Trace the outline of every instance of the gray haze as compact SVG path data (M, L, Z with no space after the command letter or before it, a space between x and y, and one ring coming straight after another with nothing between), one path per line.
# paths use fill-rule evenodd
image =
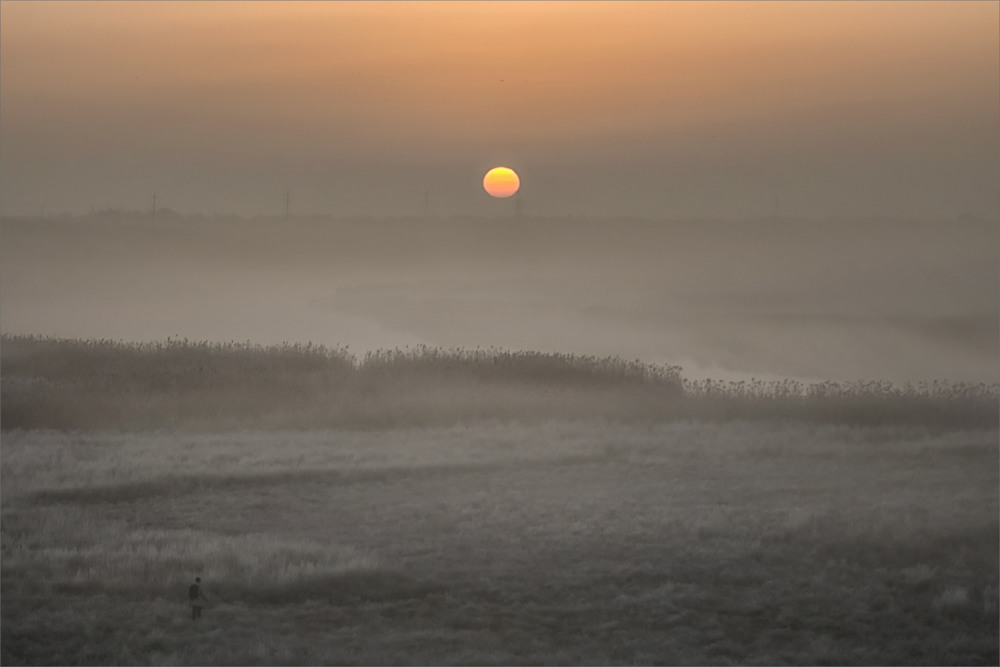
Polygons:
M998 227L1000 223L1000 2L217 2L14 2L0 1L0 216L0 326L5 332L138 340L188 339L347 344L355 351L410 345L514 348L620 356L683 365L687 376L994 380L998 379ZM484 172L501 164L519 172L522 189L511 199L492 199L481 189Z
M968 217L935 223L879 219L646 220L623 218L232 218L185 218L161 211L155 221L147 214L55 219L5 219L0 238L0 296L3 332L132 340L188 339L279 343L283 341L346 345L359 356L372 349L413 345L508 348L618 356L682 365L686 377L925 380L998 381L998 234L996 224Z

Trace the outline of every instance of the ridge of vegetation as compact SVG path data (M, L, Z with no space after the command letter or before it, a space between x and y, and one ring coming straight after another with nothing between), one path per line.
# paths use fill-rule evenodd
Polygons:
M4 430L44 428L66 430L183 428L221 430L236 428L373 428L389 426L423 426L488 421L603 418L646 421L768 419L857 424L903 423L942 427L995 428L1000 420L999 386L938 381L899 386L881 381L803 383L794 381L693 381L682 378L681 367L573 354L491 349L442 349L423 346L370 352L359 360L348 348L307 344L259 345L248 342L213 343L171 339L165 342L145 343L5 335L0 338L0 425Z

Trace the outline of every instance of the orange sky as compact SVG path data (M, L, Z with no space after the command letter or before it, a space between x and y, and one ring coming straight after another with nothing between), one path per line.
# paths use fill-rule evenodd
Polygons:
M380 197L378 188L435 189L458 211L477 205L456 178L478 183L486 167L505 163L521 172L525 192L547 213L578 203L571 184L632 183L606 189L598 208L654 215L708 210L713 191L748 206L771 200L777 188L812 215L831 207L853 212L851 201L835 203L834 180L852 188L851 174L863 173L864 204L855 208L912 214L915 196L923 208L995 212L998 97L998 2L766 2L404 3L298 2L3 2L2 6L2 183L4 194L23 203L49 198L66 208L88 207L87 194L121 199L129 189L171 188L180 209L253 207L252 198L240 199L240 186L254 192L264 182L289 181L319 209L335 211L335 201L322 195L322 168L355 180L354 190L398 213L392 196ZM675 206L620 174L634 174L654 188L656 168L668 179L687 173L684 206ZM887 173L886 195L872 194L871 177ZM933 198L926 188L939 172L948 179ZM568 176L564 163L571 162L587 172ZM816 176L803 184L803 166ZM204 183L217 182L215 199Z

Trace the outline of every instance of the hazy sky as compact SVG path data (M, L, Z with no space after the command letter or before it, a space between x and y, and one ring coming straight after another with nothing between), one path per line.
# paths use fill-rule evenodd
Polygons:
M948 218L965 212L995 220L998 207L998 82L1000 3L994 2L636 2L404 2L4 2L0 24L0 206L4 214L87 212L93 207L146 208L155 189L159 204L185 212L279 213L290 188L293 211L338 214L422 214L426 189L432 214L507 212L514 202L490 199L480 188L481 177L490 166L509 165L522 176L521 204L526 213L660 216L785 214L813 216L888 215Z

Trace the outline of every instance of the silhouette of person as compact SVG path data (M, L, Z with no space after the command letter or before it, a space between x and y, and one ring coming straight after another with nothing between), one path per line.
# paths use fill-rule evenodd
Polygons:
M201 588L201 581L200 577L196 577L194 583L189 586L189 600L192 611L192 621L200 618L202 610L206 605L207 601Z

